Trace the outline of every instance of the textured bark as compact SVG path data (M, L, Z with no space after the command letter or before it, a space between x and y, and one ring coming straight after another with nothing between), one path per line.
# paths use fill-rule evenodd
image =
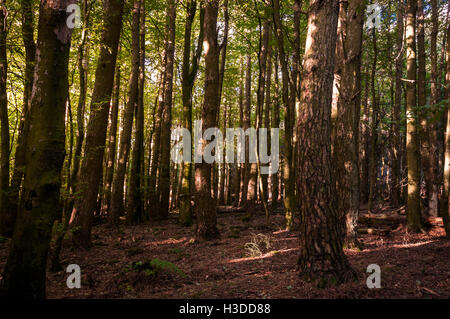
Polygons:
M24 100L19 127L19 131L16 146L13 175L12 174L11 184L8 195L9 199L9 207L8 218L10 222L6 226L4 235L12 236L15 220L17 213L19 201L20 189L25 168L26 148L27 137L30 127L31 98L36 50L36 45L34 39L34 22L33 5L31 1L25 0L21 0L22 26L22 36L25 49L25 67Z
M392 152L393 156L392 161L392 173L391 196L393 206L399 206L401 202L400 193L401 195L401 146L402 142L400 129L401 125L401 117L402 87L403 59L404 54L403 45L404 21L403 12L403 6L399 2L397 10L397 30L396 37L395 60L395 92L393 112L393 148Z
M285 109L285 118L284 122L285 126L285 154L283 164L284 193L285 217L286 229L291 230L293 222L294 207L296 206L295 193L295 174L293 168L293 121L295 112L294 108L295 96L295 87L294 80L290 78L286 53L285 53L283 29L280 16L280 7L279 0L273 0L273 16L275 28L275 33L277 41L282 77L282 99ZM289 88L291 88L291 96L289 93Z
M131 141L134 113L137 108L138 100L139 71L140 61L139 47L140 17L140 0L134 0L133 8L132 27L131 62L132 68L129 81L128 96L126 104L124 108L122 120L122 127L119 145L119 149L117 166L113 181L113 186L111 200L111 221L114 225L118 225L120 216L124 211L124 193L125 177L131 145ZM127 222L130 222L130 216L127 216Z
M418 232L421 228L420 186L419 142L417 126L418 126L417 120L416 99L416 73L417 69L416 58L416 45L415 41L416 33L416 22L417 0L408 0L407 5L406 25L407 67L407 84L406 101L407 123L407 133L406 150L408 174L407 218L408 227L411 231Z
M192 132L192 94L202 51L204 8L201 8L200 13L200 31L195 54L191 62L191 40L192 26L195 16L197 6L197 2L194 0L190 0L187 6L187 16L185 26L185 35L183 61L182 86L183 108L183 120L185 128ZM192 210L191 199L192 189L191 185L192 173L192 163L183 163L183 171L182 175L179 214L180 212L179 219L181 224L187 226L192 225ZM192 139L191 141L191 150L192 148Z
M114 79L116 60L121 29L122 27L122 17L124 2L123 0L107 0L103 2L104 14L103 26L100 53L97 65L94 88L90 106L91 112L86 132L85 147L85 156L83 160L79 175L77 190L78 195L76 199L71 219L71 226L74 230L73 235L73 240L74 244L86 247L90 247L90 238L93 218L97 203L98 193L100 182L102 175L102 166L107 130L109 109Z
M300 223L300 254L298 262L301 276L308 280L319 280L318 285L323 286L336 282L338 283L357 278L356 277L343 251L343 221L337 209L337 200L330 162L331 162L331 105L337 31L338 14L339 8L338 1L326 1L314 0L310 1L307 38L303 63L303 78L301 84L301 101L297 123L299 143L302 147L298 147L297 185L299 193Z
M271 126L271 108L272 104L271 97L271 89L272 83L271 79L272 75L272 49L270 45L271 34L271 30L269 27L269 34L267 54L267 67L266 80L265 99L264 118L264 122L263 127L267 128L270 133ZM262 175L262 180L263 194L265 194L266 200L268 202L269 198L268 175ZM271 150L271 137L269 132L268 134L267 141L267 150ZM271 175L270 179L274 178L274 175ZM271 196L271 197L273 201L273 196Z
M219 107L218 95L219 91L219 50L217 30L217 20L219 4L219 0L205 0L204 37L203 43L205 50L205 81L204 92L205 96L202 108L202 131L216 126L216 120ZM219 237L219 232L217 228L216 205L216 201L211 195L211 171L212 165L204 161L195 164L195 209L197 220L197 224L196 235L198 239L213 239ZM206 141L202 139L199 152L202 154L206 145Z
M159 202L157 213L158 219L167 219L169 212L170 182L170 156L172 113L173 84L174 76L173 77L175 46L175 29L176 11L175 0L167 0L167 5L166 40L167 38L166 47L167 58L166 65L166 73L165 78L163 106L161 122L160 151L160 171L158 183L158 204Z
M62 0L49 2L42 0L40 6L37 49L36 54L36 64L31 103L31 122L26 160L27 164L25 175L23 192L24 204L20 206L17 222L7 262L4 271L0 289L1 297L14 298L41 299L45 298L46 264L53 223L59 212L60 175L65 155L65 125L64 120L68 83L68 65L72 31L68 28L66 23L67 15L65 11L67 6L75 1Z
M251 60L251 56L249 53L246 58L246 64L245 87L245 100L243 104L242 123L242 127L245 132L250 126L251 94L251 68L252 64ZM248 184L250 183L251 165L249 162L249 139L246 135L245 140L245 161L242 166L243 167L242 174L242 179L243 183L242 188L240 199L240 206L247 206L248 194L249 189L253 188Z
M365 0L358 0L347 3L341 2L340 7L337 39L335 77L334 89L337 96L333 98L333 106L336 101L336 113L332 112L334 122L333 161L335 166L334 171L336 182L336 189L338 196L338 211L344 215L340 218L346 219L346 246L359 246L356 230L359 208L360 185L359 176L359 126L361 95L361 61L363 28L365 5Z
M135 110L135 124L134 143L132 153L132 159L128 185L129 187L127 194L127 224L140 224L144 219L143 208L143 198L142 185L143 178L144 138L144 96L145 74L145 4L144 0L140 0L140 25L139 60L139 72L138 89L137 106Z
M10 139L9 128L7 90L7 61L6 38L7 33L6 18L7 10L5 6L4 0L0 1L0 124L1 128L0 137L0 217L0 236L10 236L12 228L14 224L14 215L10 214L7 194L9 187L9 155Z

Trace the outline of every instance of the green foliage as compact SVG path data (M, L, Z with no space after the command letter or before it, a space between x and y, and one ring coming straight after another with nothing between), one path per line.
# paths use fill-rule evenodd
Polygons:
M185 273L176 265L168 261L157 259L153 259L151 260L134 262L128 267L127 267L126 271L132 271L145 274L145 276L152 277L156 277L161 274L165 272L166 273L174 274L178 276L183 278L187 277Z

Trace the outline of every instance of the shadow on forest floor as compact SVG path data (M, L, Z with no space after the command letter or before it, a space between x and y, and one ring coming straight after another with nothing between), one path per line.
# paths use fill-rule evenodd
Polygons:
M242 222L243 213L227 213L218 215L218 223L222 238L212 242L194 242L192 236L193 228L183 228L176 223L176 216L172 215L169 220L152 225L142 225L135 227L123 227L121 233L114 232L103 225L96 226L93 231L93 247L86 251L71 248L68 241L63 249L61 260L62 265L77 264L82 268L82 289L67 289L66 284L67 274L64 270L56 273L48 273L47 294L49 298L349 298L450 298L450 241L443 239L444 229L438 226L431 228L427 234L407 234L402 225L386 236L376 235L360 235L366 250L346 250L347 255L358 276L359 281L322 289L300 280L296 268L298 249L297 234L283 231L283 215L273 215L270 227L264 227L265 218L261 212L250 225ZM381 268L381 289L368 289L366 285L366 269L369 264L378 264ZM4 267L7 256L7 242L0 245L0 270Z

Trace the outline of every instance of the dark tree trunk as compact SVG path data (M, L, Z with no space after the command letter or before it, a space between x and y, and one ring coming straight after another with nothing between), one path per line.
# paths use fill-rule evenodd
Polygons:
M71 217L71 227L75 230L73 233L73 240L74 244L86 247L90 247L90 238L94 212L97 205L98 192L102 175L102 167L107 130L109 109L114 79L115 67L119 41L122 25L122 17L124 1L108 0L103 1L104 16L101 46L95 77L95 82L90 106L91 112L87 128L85 144L85 156L83 160L79 175L77 190L78 194Z
M65 124L64 119L68 85L68 69L69 53L72 33L66 23L67 15L65 11L67 7L76 1L61 0L50 2L41 0L39 19L35 77L33 85L33 95L31 99L31 127L28 137L28 142L23 195L24 204L20 206L17 222L7 262L4 271L0 290L2 297L14 298L45 299L46 273L47 257L53 224L60 210L59 204L60 188L61 184L60 175L65 155Z

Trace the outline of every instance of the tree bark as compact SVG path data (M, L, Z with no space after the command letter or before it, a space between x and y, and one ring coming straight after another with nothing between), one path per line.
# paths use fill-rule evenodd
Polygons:
M337 200L331 168L329 164L331 160L331 105L337 31L338 14L339 8L338 1L329 1L311 0L309 10L308 29L303 66L303 76L301 88L301 101L297 123L299 143L302 147L298 147L297 185L299 193L300 223L300 254L298 262L301 276L307 280L320 280L319 285L325 286L334 282L341 283L356 277L343 251L343 221L337 209Z
M345 244L349 247L353 246L360 247L357 237L356 227L358 218L360 193L359 168L359 126L361 95L361 62L363 27L365 7L365 0L358 0L348 3L340 2L339 21L337 38L335 78L334 88L336 95L336 114L333 109L332 117L335 115L334 129L333 154L335 169L336 188L338 196L338 210L343 214L342 218L346 219L346 229Z
M109 109L114 79L115 67L119 41L122 25L122 17L124 1L108 0L103 2L104 16L100 54L97 65L94 88L91 101L91 113L87 127L85 143L85 156L80 170L77 188L78 195L76 199L70 223L73 230L73 244L85 247L89 247L92 224L95 208L96 209L99 186L102 175L102 166L107 130Z
M417 232L421 230L420 184L420 160L418 130L417 116L416 87L417 83L416 78L417 67L416 66L416 46L415 42L416 32L416 22L417 0L408 0L407 5L406 28L407 64L407 84L406 101L407 123L407 133L406 150L408 174L407 218L408 228L412 231Z
M60 209L59 200L61 182L60 175L65 155L65 124L64 120L68 83L68 65L72 31L68 28L66 23L67 15L65 11L68 6L76 1L60 0L58 1L41 1L39 17L35 75L33 85L33 94L31 100L31 123L26 152L27 156L26 160L27 164L25 175L23 195L24 201L19 210L17 222L0 289L0 296L10 298L43 299L45 295L47 258L53 223L57 216Z
M217 20L219 4L219 0L205 0L204 34L204 38L203 42L205 50L205 81L204 92L205 96L202 108L202 131L216 126L216 120L219 107L218 95L219 91L219 50L217 30ZM219 237L219 231L217 228L216 205L215 198L211 196L211 171L212 165L204 161L195 164L195 209L197 220L197 224L196 235L198 239L213 239ZM203 154L207 142L201 138L201 143L199 152Z

